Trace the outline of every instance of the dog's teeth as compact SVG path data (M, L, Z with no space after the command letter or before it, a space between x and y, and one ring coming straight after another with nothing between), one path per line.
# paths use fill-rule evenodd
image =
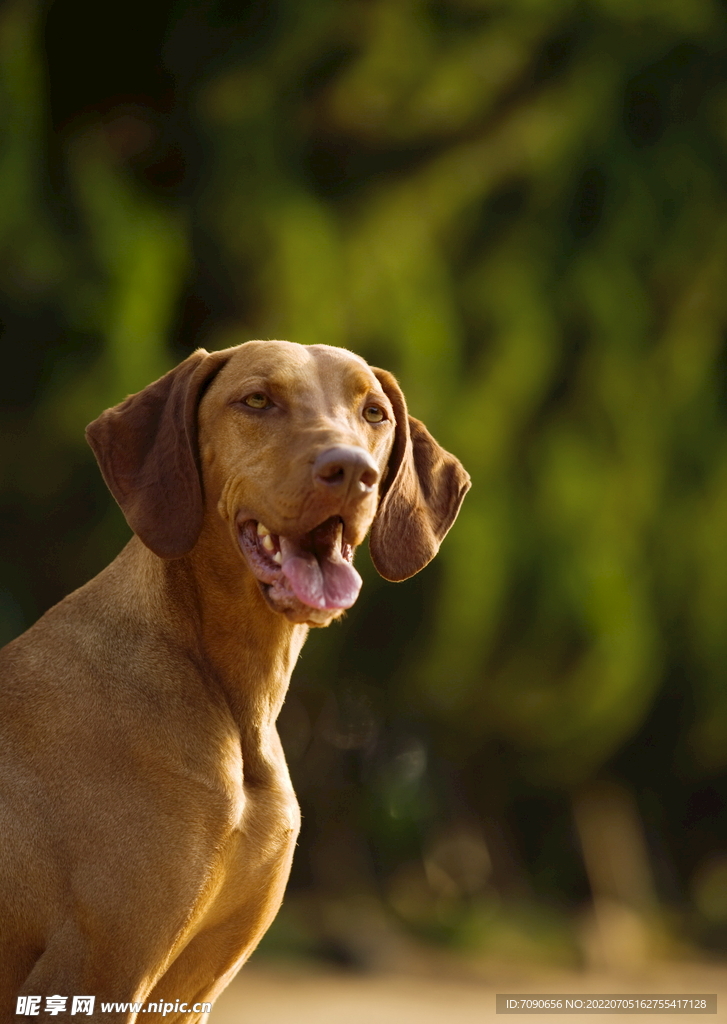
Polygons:
M282 565L282 552L278 550L272 556L272 560L278 564L278 565Z
M270 536L271 531L260 522L258 522L257 527L257 535L260 537Z
M261 544L264 549L271 554L275 552L276 547L271 535L267 533L261 536Z

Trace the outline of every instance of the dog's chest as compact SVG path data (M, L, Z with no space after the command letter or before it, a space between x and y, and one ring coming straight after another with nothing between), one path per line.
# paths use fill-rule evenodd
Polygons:
M200 922L204 929L219 926L234 932L241 947L255 944L274 916L281 902L300 825L300 813L283 758L268 764L264 781L244 782L244 765L230 760L225 776L226 804L226 821L218 847L218 857L211 871L209 894Z

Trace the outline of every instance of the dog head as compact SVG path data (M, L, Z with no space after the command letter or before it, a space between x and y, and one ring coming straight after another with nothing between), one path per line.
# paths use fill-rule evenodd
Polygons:
M101 415L85 431L106 481L136 535L159 557L168 559L188 556L208 527L225 533L245 569L253 574L269 607L292 621L324 626L356 601L361 581L352 563L354 551L371 528L370 547L373 563L382 576L395 582L412 576L429 562L455 519L470 480L458 460L441 448L419 421L408 415L405 399L394 377L345 350L322 345L303 346L281 341L256 341L218 352L197 351L165 376Z

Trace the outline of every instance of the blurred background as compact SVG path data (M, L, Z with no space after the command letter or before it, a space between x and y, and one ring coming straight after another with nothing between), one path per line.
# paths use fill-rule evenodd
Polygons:
M362 551L363 594L345 622L310 636L279 723L305 820L285 906L256 956L312 958L363 969L391 963L413 944L484 962L618 969L665 957L721 954L727 947L727 9L724 0L133 0L109 8L92 0L5 0L0 7L0 304L3 395L0 410L0 631L4 642L107 564L129 535L83 440L84 424L200 346L216 348L259 337L346 346L398 375L412 410L472 473L473 489L436 562L400 586L379 580Z

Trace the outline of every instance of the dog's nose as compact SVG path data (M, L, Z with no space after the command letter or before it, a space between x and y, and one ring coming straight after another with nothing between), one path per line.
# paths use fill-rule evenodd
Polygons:
M350 497L363 496L371 492L377 486L380 476L379 470L372 458L364 449L352 446L336 446L321 453L316 459L313 466L313 475L316 486L333 494Z

